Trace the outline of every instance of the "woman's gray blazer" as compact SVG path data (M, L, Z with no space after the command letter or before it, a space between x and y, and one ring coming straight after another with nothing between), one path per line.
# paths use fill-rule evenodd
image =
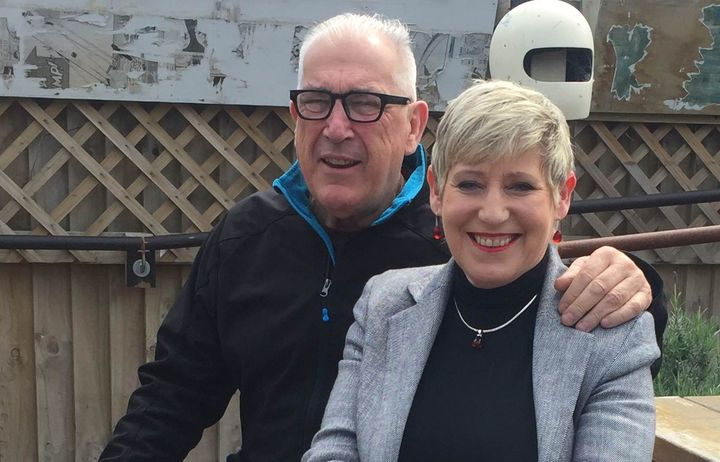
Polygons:
M533 381L539 461L591 460L596 461L650 461L653 449L655 422L653 391L649 366L659 355L651 315L647 313L619 327L607 330L600 327L589 333L562 326L557 309L559 298L552 283L566 269L552 246L548 272L542 290L536 322L533 349ZM446 265L390 271L370 279L354 310L355 322L349 329L338 375L327 406L321 427L303 461L336 461L389 462L397 459L408 414L423 370L445 310L451 285L451 262ZM442 425L442 422L428 422L427 425Z

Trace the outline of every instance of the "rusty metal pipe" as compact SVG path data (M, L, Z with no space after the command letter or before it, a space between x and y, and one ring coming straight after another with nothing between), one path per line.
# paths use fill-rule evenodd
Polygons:
M562 258L574 258L591 254L596 249L603 246L611 246L621 250L630 251L683 246L715 242L720 242L720 225L709 226L679 230L660 231L631 235L617 236L567 241L558 244L558 250Z

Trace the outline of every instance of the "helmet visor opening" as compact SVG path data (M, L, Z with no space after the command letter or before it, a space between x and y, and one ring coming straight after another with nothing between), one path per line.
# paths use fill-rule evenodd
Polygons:
M523 66L526 74L534 80L549 82L589 82L592 78L592 50L585 48L537 48L529 51L524 57Z

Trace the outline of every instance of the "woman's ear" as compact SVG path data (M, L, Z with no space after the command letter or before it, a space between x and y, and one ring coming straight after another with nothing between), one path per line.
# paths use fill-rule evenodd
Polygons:
M559 201L555 213L555 218L559 220L563 219L568 213L574 191L577 181L574 171L570 171L568 174L566 179L559 192Z
M431 209L436 216L442 216L442 192L437 181L432 165L428 168L427 175L427 180L429 185L430 191L430 196L429 201Z

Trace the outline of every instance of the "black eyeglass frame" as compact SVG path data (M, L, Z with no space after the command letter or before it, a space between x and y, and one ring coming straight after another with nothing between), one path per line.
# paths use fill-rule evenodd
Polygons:
M305 120L319 121L327 119L333 111L336 100L340 100L345 113L349 120L358 123L373 123L378 121L384 113L385 108L388 104L401 105L407 105L412 102L411 98L374 92L360 91L352 91L344 93L334 93L327 90L317 89L303 89L299 90L290 90L290 98L296 108L298 116ZM371 95L379 98L381 103L377 117L370 120L358 120L353 118L347 103L346 97L357 94L364 95ZM297 100L298 96L304 93L310 93L308 92L321 93L330 96L330 102L327 114L322 117L307 117L301 114Z

